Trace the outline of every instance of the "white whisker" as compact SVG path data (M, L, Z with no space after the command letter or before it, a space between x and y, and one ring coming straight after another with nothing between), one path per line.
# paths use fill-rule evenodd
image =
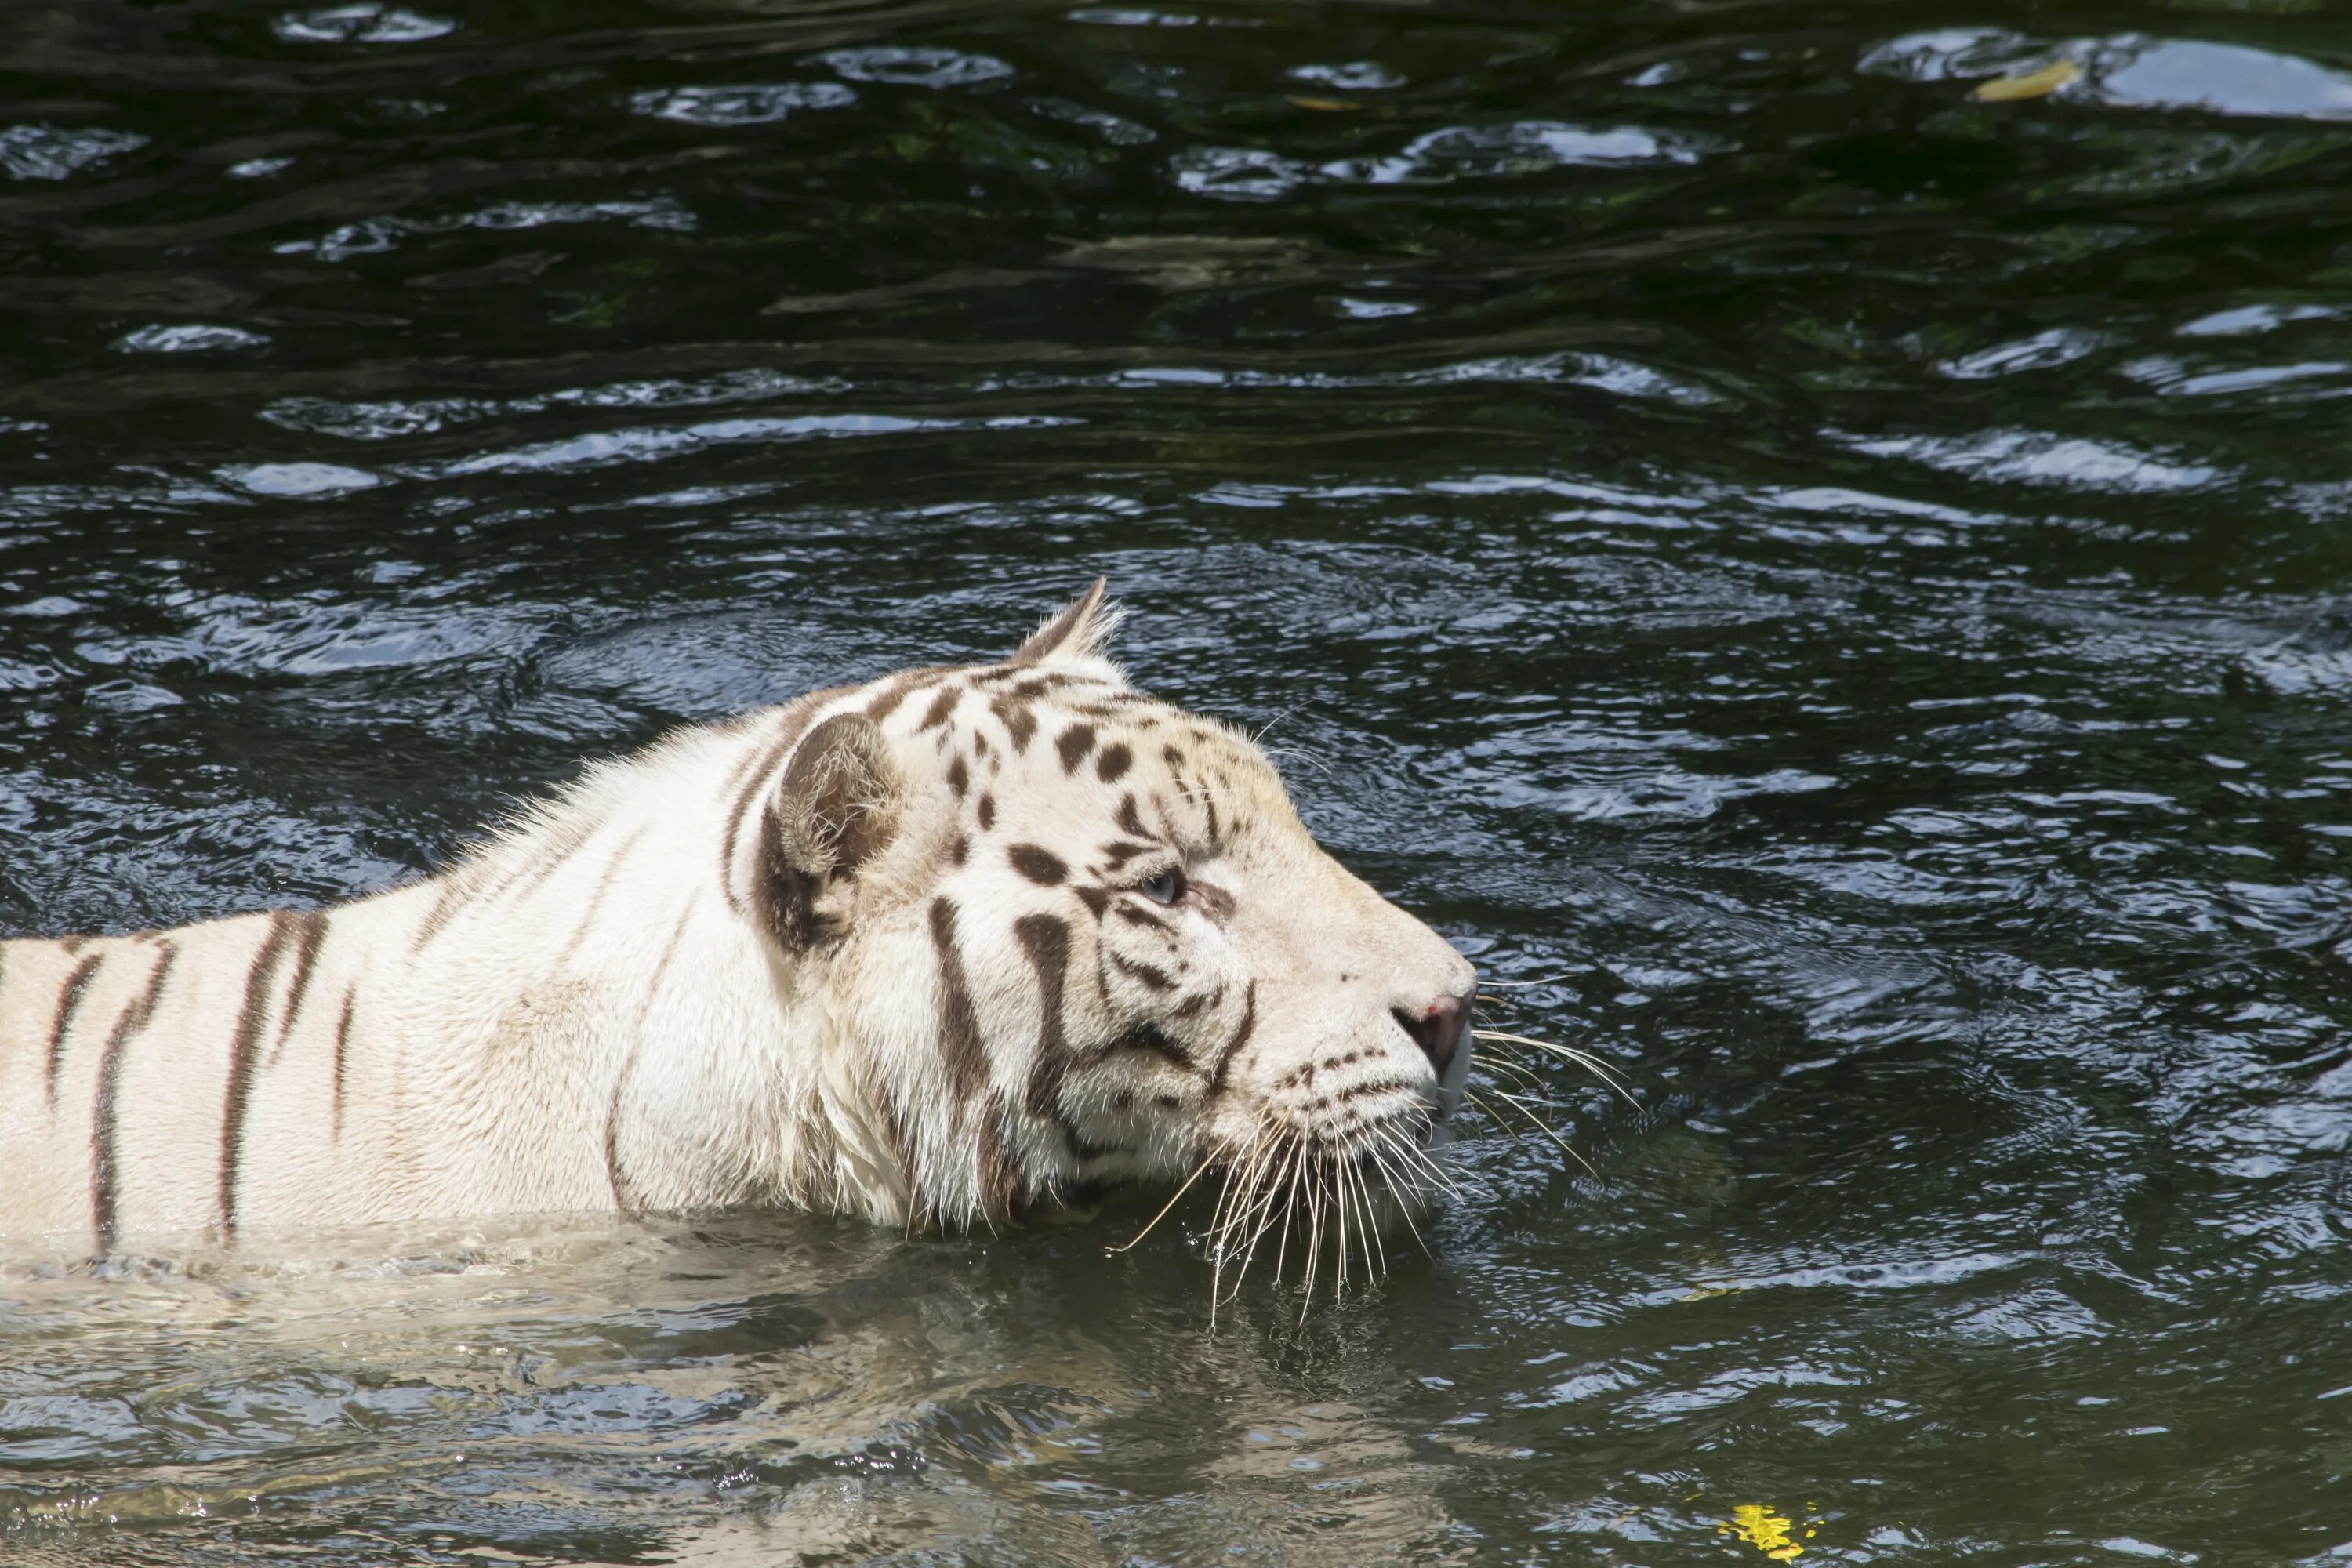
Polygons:
M1497 1096L1518 1110L1534 1127L1550 1140L1590 1174L1598 1180L1598 1172L1581 1154L1577 1152L1547 1123L1516 1097L1498 1089L1495 1091Z
M1381 1240L1381 1217L1371 1209L1371 1184L1364 1180L1364 1166L1351 1159L1348 1163L1348 1180L1354 1184L1357 1210L1364 1215L1364 1225L1356 1231L1357 1246L1364 1249L1364 1285L1388 1276L1388 1244ZM1381 1252L1381 1268L1373 1268L1373 1249Z
M1578 1048L1512 1032L1486 1029L1473 1029L1474 1040L1494 1044L1506 1044L1540 1050L1584 1068L1638 1112L1643 1109L1616 1070L1600 1058Z
M1269 1204L1261 1210L1263 1217L1259 1218L1250 1236L1236 1278L1235 1295L1239 1292L1241 1280L1246 1278L1249 1269L1253 1263L1259 1242L1275 1222L1278 1210L1275 1205Z
M1289 1199L1290 1187L1286 1184L1284 1190L1284 1201L1276 1206L1282 1217L1282 1226L1278 1239L1277 1254L1274 1267L1273 1282L1277 1285L1281 1282L1286 1263L1287 1247L1293 1219L1297 1212L1297 1204Z
M1334 770L1322 759L1300 749L1289 747L1265 747L1260 748L1267 757L1276 759L1292 758L1312 766L1327 777L1337 777Z
M1307 1184L1305 1194L1310 1227L1303 1257L1305 1270L1300 1321L1303 1325L1311 1301L1322 1236L1322 1219L1319 1184Z
M1388 1163L1388 1152L1376 1146L1374 1155L1381 1164L1383 1181L1387 1184L1392 1200L1396 1205L1398 1213L1424 1255L1433 1262L1434 1258L1412 1215L1412 1205L1397 1190L1399 1185L1394 1172ZM1385 1141L1396 1147L1403 1146L1393 1134Z
M1213 1150L1177 1189L1175 1193L1144 1227L1126 1244L1106 1249L1109 1255L1118 1255L1132 1249L1150 1233L1215 1161L1220 1151ZM992 1219L991 1227L993 1233L994 1226Z
M1245 1213L1254 1213L1264 1172L1277 1145L1267 1119L1262 1118L1252 1135L1252 1142L1243 1157L1230 1168L1211 1233L1213 1258L1211 1331L1222 1302L1231 1298L1222 1286L1224 1268L1234 1251L1233 1237ZM1231 1296L1237 1296L1247 1270L1247 1259L1241 1264Z
M1334 1157L1328 1157L1320 1178L1333 1205L1335 1247L1335 1300L1343 1299L1347 1291L1349 1258L1348 1234L1352 1217L1352 1207L1347 1201L1344 1163Z
M1244 1202L1237 1205L1220 1244L1224 1256L1241 1252L1234 1288L1223 1298L1229 1300L1237 1298L1254 1261L1257 1244L1276 1213L1283 1208L1283 1184L1269 1179L1289 1140L1270 1134L1265 1138L1260 1156L1253 1165L1248 1194ZM1250 1233L1245 1245L1231 1239L1246 1227Z

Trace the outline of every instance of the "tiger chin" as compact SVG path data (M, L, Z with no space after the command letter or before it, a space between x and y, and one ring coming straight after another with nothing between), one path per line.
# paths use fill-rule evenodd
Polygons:
M1344 869L1313 842L1265 755L1234 731L1138 692L1102 652L1118 619L1098 582L997 664L909 670L676 734L630 757L597 764L442 875L329 910L259 912L156 933L0 942L0 1236L114 1250L132 1237L199 1235L228 1245L252 1228L565 1211L668 1211L756 1205L853 1215L892 1226L996 1227L1084 1202L1117 1184L1226 1176L1218 1227L1230 1255L1256 1239L1299 1253L1353 1229L1358 1242L1425 1203L1441 1177L1428 1156L1460 1100L1470 1058L1474 971L1444 940Z

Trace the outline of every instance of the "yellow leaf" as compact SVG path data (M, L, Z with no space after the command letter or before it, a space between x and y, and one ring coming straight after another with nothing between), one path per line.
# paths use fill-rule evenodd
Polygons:
M1351 111L1359 110L1361 106L1358 101L1337 99L1297 96L1290 96L1287 100L1293 105L1306 109L1323 111Z
M1790 1537L1793 1521L1765 1505L1749 1504L1735 1506L1732 1519L1717 1525L1718 1533L1728 1534L1753 1546L1769 1558L1786 1563L1803 1555L1804 1548Z
M1980 102L2004 102L2023 100L2045 97L2080 79L2084 73L2079 66L2070 60L2058 60L2027 75L1992 79L1979 83L1970 95Z

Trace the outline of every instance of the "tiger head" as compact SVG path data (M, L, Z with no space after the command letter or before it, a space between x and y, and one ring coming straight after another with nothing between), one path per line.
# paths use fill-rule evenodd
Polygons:
M789 990L829 1022L837 1078L871 1121L869 1144L887 1152L843 1181L844 1140L806 1140L796 1198L909 1222L992 1226L1130 1180L1181 1182L1222 1164L1250 1195L1234 1240L1288 1205L1328 1203L1369 1225L1426 1196L1427 1152L1454 1111L1469 1066L1474 970L1445 941L1339 865L1305 829L1274 767L1248 738L1133 689L1101 651L1117 621L1097 584L999 664L914 671L809 700L800 734L744 859L745 897L777 951Z

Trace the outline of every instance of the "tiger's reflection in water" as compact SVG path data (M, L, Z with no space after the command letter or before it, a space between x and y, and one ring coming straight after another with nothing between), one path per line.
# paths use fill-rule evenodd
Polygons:
M294 1550L329 1561L405 1561L431 1547L486 1559L742 1563L907 1556L994 1538L1024 1541L1023 1561L1194 1560L1255 1542L1289 1562L1433 1561L1468 1551L1454 1531L1423 1418L1349 1348L1352 1340L1422 1331L1383 1318L1429 1305L1360 1295L1297 1324L1290 1292L1244 1299L1213 1338L1194 1259L1172 1235L1121 1260L1056 1258L1076 1233L926 1241L791 1215L741 1214L689 1221L593 1217L468 1232L250 1234L239 1247L111 1260L103 1282L67 1257L0 1273L0 1390L52 1389L57 1462L0 1484L0 1557L82 1563L201 1562ZM1103 1269L1106 1289L1083 1311L1067 1300L1073 1267ZM1445 1288L1425 1269L1389 1287L1391 1298ZM352 1263L356 1243L389 1241L389 1261ZM124 1460L130 1426L157 1435L140 1459Z

